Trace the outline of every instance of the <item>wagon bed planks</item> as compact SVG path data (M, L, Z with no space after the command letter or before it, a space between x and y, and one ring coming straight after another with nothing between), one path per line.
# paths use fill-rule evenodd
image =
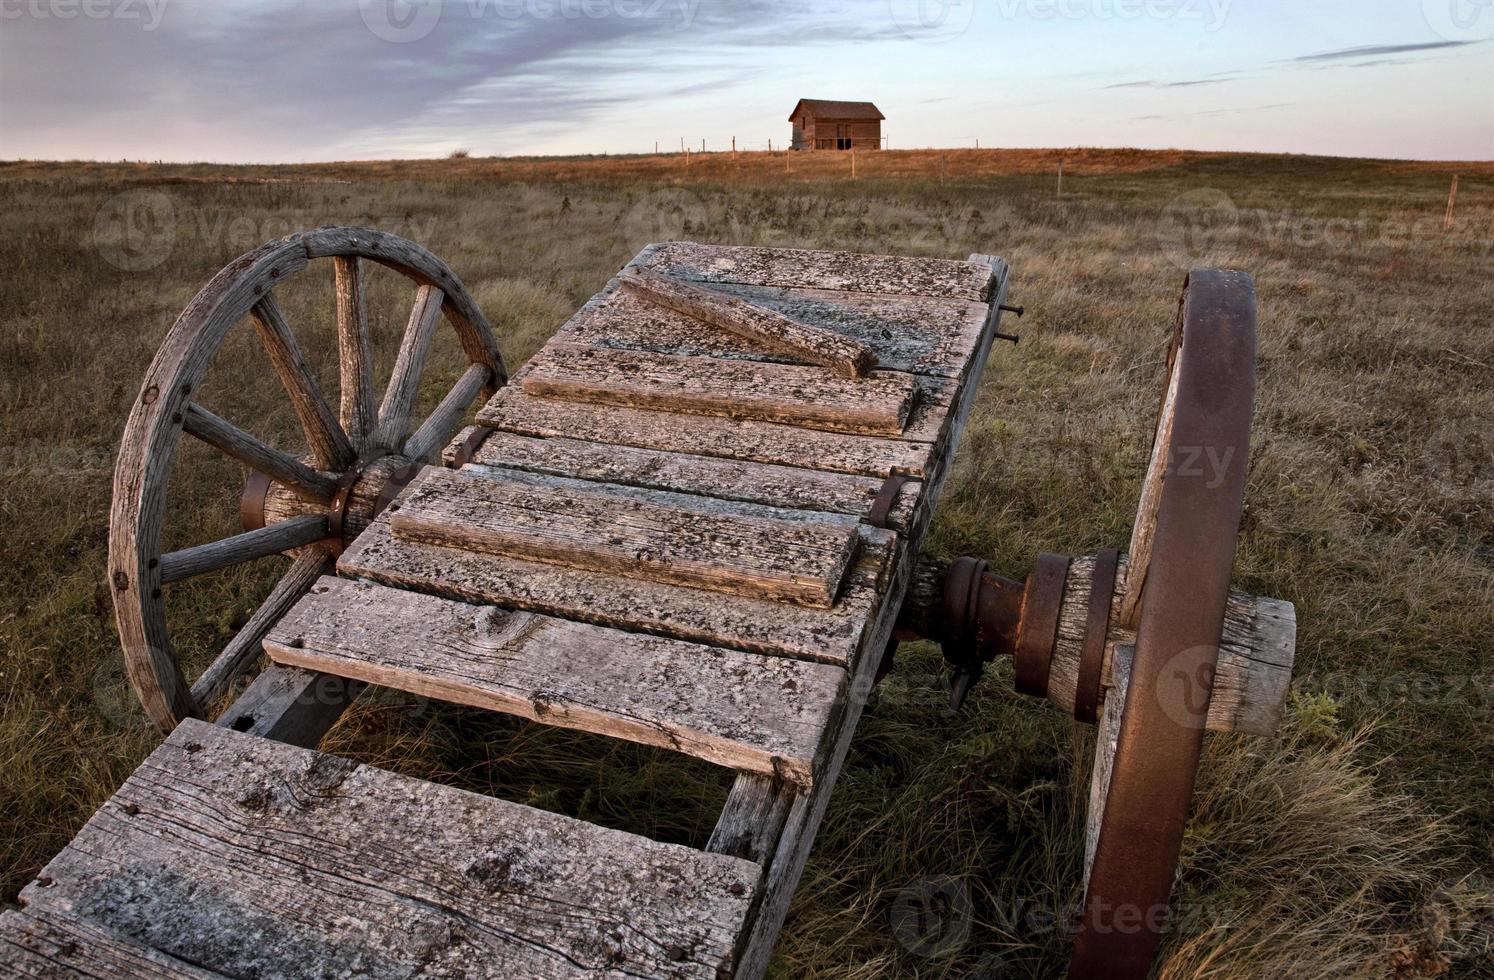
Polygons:
M857 434L896 436L904 431L920 388L909 376L895 372L877 372L859 380L836 377L817 367L578 346L552 343L533 359L523 375L522 387L527 394L601 405L654 409L679 413L784 423L808 428Z
M761 870L752 862L653 841L568 818L189 720L182 723L21 895L30 916L82 918L176 959L233 976L431 976L583 978L657 977L714 979L731 972L737 939L756 897Z
M397 536L420 542L650 579L656 581L827 608L834 604L858 540L855 528L846 524L745 516L702 507L673 506L551 482L547 485L430 467L403 493L389 523Z
M653 450L562 437L541 438L496 431L487 434L469 461L473 464L622 485L700 495L778 507L860 516L867 516L883 486L884 479L723 458ZM905 530L921 485L915 480L902 485L888 514L887 527ZM458 435L444 456L448 465L456 464L454 450L472 436L471 426Z
M987 304L960 299L718 283L710 288L867 347L881 369L958 379L969 365L969 355L983 331L988 311ZM627 290L609 287L575 314L556 335L556 340L595 346L748 360L805 363L810 361L757 341L709 327L682 313L646 302Z
M903 257L795 249L708 245L686 242L671 242L648 248L632 263L634 267L686 279L714 283L736 283L783 287L806 287L988 301L998 276L990 265L955 260Z
M742 650L843 665L851 663L873 610L880 604L893 547L891 533L863 531L862 555L848 575L840 600L830 610L668 585L623 575L610 574L409 541L391 534L387 514L378 519L340 556L338 572L423 592Z
M216 980L224 975L183 962L90 921L57 912L39 915L24 911L7 911L0 915L0 972L6 976L54 980L67 978L117 980Z
M328 577L270 633L264 646L274 662L345 676L441 700L494 710L541 722L668 748L728 767L778 777L803 786L810 786L827 727L844 692L845 670L834 666L765 656L446 599L373 584Z

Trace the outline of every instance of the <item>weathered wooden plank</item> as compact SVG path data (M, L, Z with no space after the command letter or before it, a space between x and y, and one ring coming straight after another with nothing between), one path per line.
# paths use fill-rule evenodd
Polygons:
M181 960L236 976L356 976L379 980L424 976L587 978L661 977L714 979L730 971L737 938L758 886L759 870L753 863L653 841L561 816L187 720L176 729L42 873L50 885L31 884L22 895L34 908L85 917Z
M1292 676L1295 648L1295 610L1291 603L1231 590L1227 600L1224 629L1212 684L1206 726L1211 731L1241 731L1259 735L1274 735L1279 727ZM1064 712L1072 713L1094 564L1092 555L1072 560L1060 609L1059 625L1050 666L1047 698ZM1131 566L1128 556L1121 555L1101 675L1102 688L1111 688L1115 649L1135 644L1136 630L1123 624L1121 613ZM1114 691L1103 695L1108 701Z
M767 422L726 420L639 409L609 408L605 409L557 400L533 398L516 387L501 389L477 414L479 424L528 436L570 438L656 450L880 477L895 471L921 477L934 449L930 443L883 437L832 433Z
M41 980L64 980L68 978L99 980L212 980L225 976L171 957L92 922L59 912L37 915L28 912L8 911L0 915L0 975Z
M793 319L775 311L746 302L727 293L663 275L635 270L625 270L618 276L624 287L642 299L718 328L769 350L790 355L830 369L848 378L862 378L878 364L875 354L863 344L841 334Z
M873 610L881 601L880 586L894 535L883 531L862 530L861 558L848 576L840 601L830 610L672 586L638 579L417 543L396 538L389 530L387 513L371 524L339 558L338 572L428 593L683 639L729 648L843 665L849 665Z
M267 636L264 647L274 662L341 675L446 701L499 711L542 723L664 747L728 767L775 776L806 787L813 782L817 756L844 687L845 671L839 667L746 653L489 606L480 606L375 584L328 577L322 580Z
M796 797L802 788L774 778L752 774L742 774L734 781L721 815L707 844L707 850L764 863L773 853Z
M829 608L838 595L857 542L856 530L842 523L743 516L700 507L670 506L580 487L505 479L495 472L484 476L429 466L390 508L394 534L415 541L761 598L777 599Z
M650 450L564 438L534 438L507 432L494 432L485 439L471 461L476 464L595 481L715 497L777 507L865 516L883 486L884 479L704 456ZM923 485L914 480L903 485L888 518L889 528L904 529ZM453 449L466 438L471 428L459 433L444 456L449 465Z
M990 265L953 260L790 249L708 245L685 242L670 242L648 249L635 260L636 267L688 280L788 287L800 287L956 298L978 301L989 300L994 277Z
M981 335L987 312L986 304L956 299L808 289L792 289L719 283L713 289L861 344L871 351L882 369L953 378L962 374ZM705 329L692 317L646 302L621 288L609 288L582 307L555 335L565 342L675 354L802 363L803 359L768 349L765 345L719 330Z
M258 674L250 685L216 721L217 726L237 732L308 748L315 748L341 715L368 686L362 682L327 674L270 664Z
M876 372L861 380L838 378L817 367L578 346L552 342L528 364L521 383L526 394L593 404L772 422L853 434L899 436L905 431L919 388L911 376L897 372Z

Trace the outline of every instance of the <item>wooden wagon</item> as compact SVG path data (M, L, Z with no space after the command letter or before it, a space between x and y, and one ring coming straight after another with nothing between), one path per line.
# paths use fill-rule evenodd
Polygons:
M511 378L486 320L454 272L417 244L375 231L334 227L287 237L241 257L210 281L182 314L150 368L124 433L116 477L108 568L129 680L166 739L0 918L0 961L19 976L164 977L762 977L864 705L902 637L927 636L944 645L955 705L995 657L1013 657L1017 687L1099 727L1087 846L1085 911L1070 968L1073 977L1145 976L1165 913L1204 730L1274 731L1291 673L1292 606L1229 591L1241 507L1254 376L1254 296L1248 276L1195 271L1184 292L1131 546L1073 559L1043 554L1024 582L1000 578L972 558L946 563L919 554L1007 306L1008 265L984 254L960 261L670 243L646 247ZM688 753L737 773L707 846L676 846L351 762L316 750L340 712L370 684ZM284 552L291 567L213 665L193 683L182 676L167 627L162 590L188 577ZM306 433L304 455L274 449L195 400L206 370L232 327L251 323ZM162 554L168 473L183 432L246 465L242 534ZM324 259L334 271L341 380L337 408L321 393L274 289ZM372 262L408 276L416 296L386 390L376 398L364 272ZM426 419L412 419L428 351L444 314L471 365Z

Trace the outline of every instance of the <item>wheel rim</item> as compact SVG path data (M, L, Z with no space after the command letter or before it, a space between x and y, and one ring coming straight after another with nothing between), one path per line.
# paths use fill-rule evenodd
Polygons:
M1253 284L1244 273L1194 270L1186 284L1153 451L1132 547L1143 549L1131 606L1137 617L1136 647L1103 814L1070 971L1071 976L1145 975L1153 958L1168 905L1201 750L1243 502L1254 391L1256 308ZM1126 598L1131 600L1133 584L1128 570Z
M414 242L368 229L328 228L289 236L246 253L219 272L184 309L152 361L126 424L115 472L110 528L109 576L127 675L150 719L167 732L184 718L197 716L253 660L259 636L333 563L325 513L350 472L358 475L379 459L400 455L403 463L431 456L458 429L473 398L489 396L507 377L488 323L457 276L443 262ZM172 459L183 430L274 480L274 485L303 500L309 512L204 546L162 555L160 543ZM170 581L296 548L296 561L250 620L194 687L187 685L167 631L163 589ZM311 450L309 462L275 450L191 401L229 330L249 316L295 410ZM340 381L339 409L334 413L303 363L297 343L274 298L274 288L321 257L332 260L336 268ZM416 299L384 401L375 408L362 271L365 260L391 268L417 284ZM435 323L442 313L455 329L470 367L420 426L411 431L412 413Z

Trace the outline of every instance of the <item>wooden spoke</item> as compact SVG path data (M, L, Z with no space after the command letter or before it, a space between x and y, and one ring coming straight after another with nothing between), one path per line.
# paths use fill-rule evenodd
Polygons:
M358 256L339 256L334 258L337 310L337 322L340 356L340 423L356 448L363 450L376 424L372 371L372 349L367 317L367 308L362 264Z
M168 583L314 543L326 537L326 519L319 515L308 515L277 523L207 544L193 547L162 555L160 559L161 582Z
M434 286L423 285L418 290L388 387L379 410L379 444L394 451L404 443L437 318L440 314L444 298L443 292Z
M264 347L291 400L303 428L317 466L326 470L341 471L352 465L356 457L352 447L322 395L306 364L293 334L273 296L266 294L252 307L251 314Z
M431 457L448 443L463 422L468 408L490 379L491 371L483 364L472 364L451 390L404 445L402 454L416 462L429 461Z
M1123 595L1119 611L1121 625L1135 627L1139 614L1140 602L1150 562L1157 517L1168 460L1168 447L1171 441L1179 383L1178 365L1180 353L1179 347L1175 345L1168 359L1169 376L1163 399L1133 528Z
M208 410L196 404L189 404L184 417L183 429L231 457L285 485L299 496L316 503L327 504L338 488L335 477L317 471L285 453L272 448Z
M267 633L322 575L330 573L333 567L333 557L325 549L313 548L298 554L290 568L255 612L192 687L192 697L198 705L211 705L227 691L234 680L250 666L262 651L262 641Z

